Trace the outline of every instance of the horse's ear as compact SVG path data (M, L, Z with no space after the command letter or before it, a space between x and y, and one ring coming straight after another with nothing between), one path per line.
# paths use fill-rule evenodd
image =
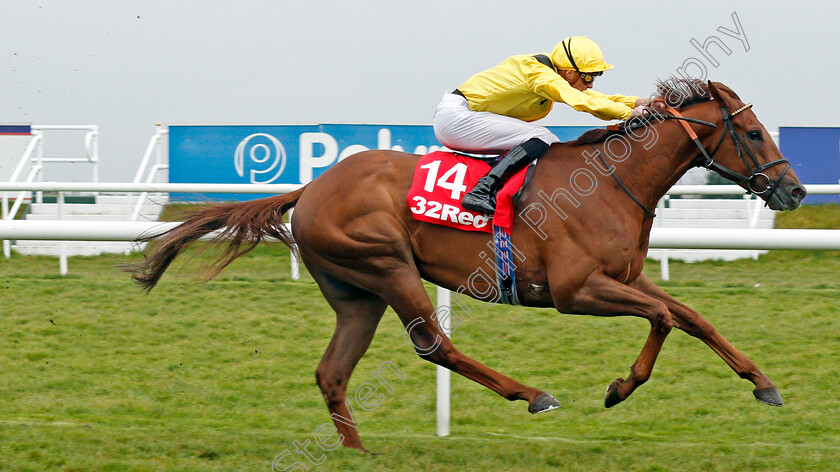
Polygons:
M721 106L725 106L725 103L720 92L711 80L707 80L707 84L709 92L713 99L719 102Z

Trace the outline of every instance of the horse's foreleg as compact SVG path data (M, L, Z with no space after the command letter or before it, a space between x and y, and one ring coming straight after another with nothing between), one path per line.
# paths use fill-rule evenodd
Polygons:
M440 328L437 320L433 318L434 308L417 273L408 272L398 276L389 276L388 280L396 282L389 287L386 299L396 312L405 326L406 340L410 347L422 358L466 377L490 389L509 400L525 400L529 402L529 413L538 413L557 408L561 405L555 398L545 392L522 384L491 369L465 355L455 348L451 341Z
M722 358L739 376L752 382L755 387L753 392L757 400L775 406L781 406L783 402L777 388L757 367L755 363L744 355L715 330L713 326L698 313L675 299L653 283L647 276L641 275L634 284L642 291L666 304L674 319L675 326L688 334L701 340Z
M649 296L630 286L625 285L611 278L599 274L589 278L581 289L575 294L570 306L563 303L557 306L574 313L601 316L636 316L645 318L650 322L651 328L648 337L642 350L632 367L628 379L618 378L608 387L604 406L609 408L623 401L639 386L648 380L660 350L673 325L670 313L664 303Z

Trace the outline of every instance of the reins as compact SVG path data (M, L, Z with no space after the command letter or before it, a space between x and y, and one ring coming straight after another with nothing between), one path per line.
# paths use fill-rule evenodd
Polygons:
M705 153L705 150L694 132L686 122L691 122L716 128L716 124L696 119L684 117L677 112L675 116L651 115L647 120L643 119L635 125L630 125L633 129L640 127L649 125L653 118L661 119L668 118L678 120L703 152ZM611 168L602 155L599 149L593 144L591 144L596 154L603 164L605 169L611 169L610 174L627 195L649 216L655 218L656 214L645 206L630 190L617 175L614 167ZM607 126L607 129L626 132L632 131L628 126L628 121L620 124Z
M708 168L714 164L713 157L722 143L725 133L722 135L720 140L710 155L700 141L698 136L694 130L686 123L689 121L714 128L718 127L714 123L697 120L684 117L680 114L678 110L672 107L667 106L664 108L672 114L670 115L663 115L662 119L674 119L678 121L690 138L698 148L705 159L704 167Z
M593 144L591 148L595 150L595 153L604 165L604 169L611 169L610 174L626 194L638 205L652 218L656 218L656 214L648 209L630 190L615 173L615 167L610 168L610 166L601 154L601 150L599 149Z
M611 169L610 174L629 197L639 206L643 209L648 216L655 218L656 214L645 206L641 201L637 199L629 189L615 173L615 167L611 167L606 161L597 147L593 143L592 146L596 154L603 164L605 169Z

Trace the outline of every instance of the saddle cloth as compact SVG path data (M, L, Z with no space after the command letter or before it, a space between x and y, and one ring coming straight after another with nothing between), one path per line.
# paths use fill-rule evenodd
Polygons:
M514 195L523 187L528 169L523 169L510 178L498 193L496 211L492 218L485 215L467 210L462 207L460 201L464 196L490 168L489 164L480 160L447 151L435 151L421 157L416 167L412 184L407 196L408 206L414 218L421 221L447 226L468 231L493 232L492 226L501 227L507 234L511 233L514 209Z

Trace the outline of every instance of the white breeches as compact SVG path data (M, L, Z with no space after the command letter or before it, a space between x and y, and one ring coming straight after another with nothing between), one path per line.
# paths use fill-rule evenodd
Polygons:
M532 138L538 138L549 145L559 142L558 138L547 129L518 119L489 112L476 112L470 110L467 100L459 95L448 93L442 98L435 112L433 124L435 134L440 143L450 149L469 152L504 152Z

